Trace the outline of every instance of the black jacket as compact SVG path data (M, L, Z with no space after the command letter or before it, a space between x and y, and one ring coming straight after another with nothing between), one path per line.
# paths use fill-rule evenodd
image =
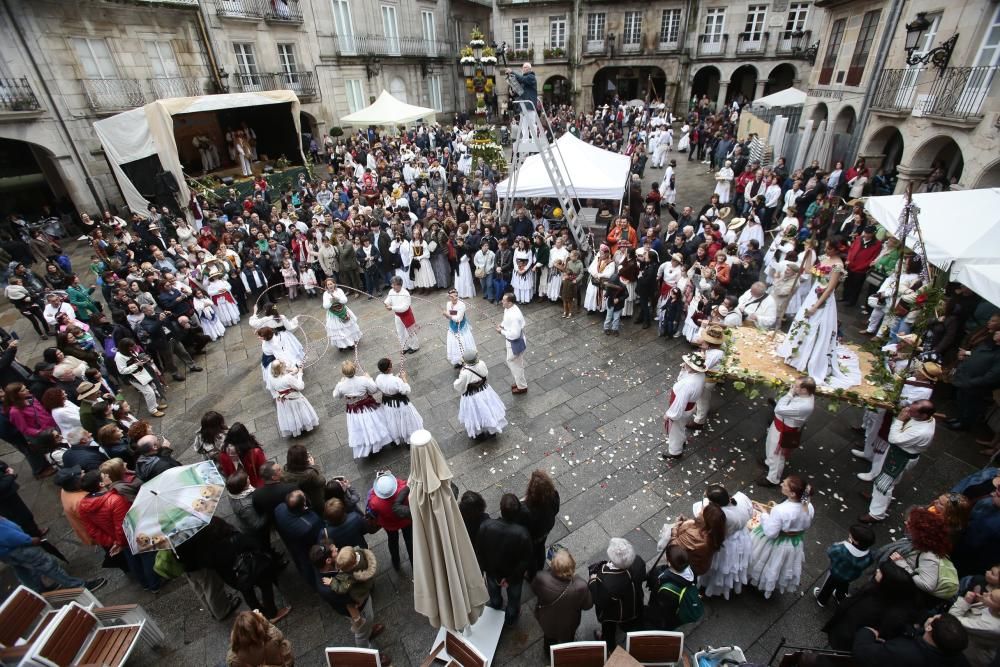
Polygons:
M857 667L883 667L891 665L905 665L909 667L967 667L969 663L963 655L946 655L936 647L929 644L922 638L900 637L884 641L877 640L873 633L866 628L861 628L856 633L853 644L853 664Z
M671 631L682 625L677 616L680 598L676 595L668 591L661 592L661 587L667 584L674 584L679 589L691 587L685 594L699 595L693 581L689 580L665 566L660 566L650 572L647 583L650 590L649 603L645 610L644 620L652 627L661 630Z
M603 561L590 567L589 587L596 609L596 616L600 622L626 622L643 619L643 597L642 586L646 576L646 565L642 558L637 555L630 567L624 570L617 569L609 561Z
M554 526L560 507L560 499L557 491L553 503L546 507L529 507L526 503L522 503L522 513L517 521L527 529L533 541L537 542L545 539Z
M136 473L139 478L146 482L171 468L180 466L181 464L170 456L166 449L159 452L140 456L136 463Z
M103 454L97 446L74 444L65 450L63 458L63 467L67 468L77 466L86 471L94 470L98 469L103 462L108 460L108 457Z
M532 546L531 537L527 529L521 525L501 519L487 519L480 526L475 545L480 565L486 574L498 580L503 579L518 581L522 579L529 565Z
M255 509L262 515L268 517L269 522L273 520L274 510L278 505L284 502L288 493L298 489L297 484L279 482L272 484L265 484L253 492L253 504Z
M538 96L536 75L532 70L524 74L518 74L514 73L514 77L522 87L522 92L518 99L519 100L529 101L536 106L538 102L537 98Z

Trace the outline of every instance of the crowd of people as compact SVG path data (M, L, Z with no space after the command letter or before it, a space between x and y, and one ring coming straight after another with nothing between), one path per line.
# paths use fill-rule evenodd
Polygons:
M926 268L874 226L855 197L869 175L862 159L851 168L763 166L753 156L752 138L735 138L738 107L714 112L699 101L680 119L658 108L632 109L618 103L585 115L553 109L548 129L632 155L633 180L622 206L598 203L603 244L572 237L547 201L519 202L509 223L497 221L497 173L471 162L470 125L423 126L391 138L370 129L324 144L328 174L277 188L260 176L247 196L192 196L188 217L154 207L145 215L80 217L92 249L88 268L75 270L57 238L33 235L28 256L12 258L5 294L41 338L56 340L30 368L18 360L18 336L0 330L1 436L23 453L37 479L55 476L66 517L81 543L104 549L106 565L127 571L144 589L156 591L162 583L149 554L132 555L120 526L141 484L178 465L170 441L133 413L122 388L133 387L153 419L169 410L169 385L203 369L194 360L246 317L260 340L262 383L275 401L279 434L293 438L320 425L318 414L303 394L307 350L295 335L299 320L279 312L282 301L315 300L332 347L347 351L360 344L364 331L349 303L378 298L392 314L402 354L420 350L413 298L439 298L460 421L471 439L493 438L507 426L504 405L490 383L466 314L477 296L504 308L495 332L505 338L513 395L527 393L524 309L534 302L558 302L567 320L583 310L603 319L604 334L618 337L627 321L691 343L666 407L667 460L682 456L689 436L707 423L727 329L742 326L773 330L792 320L780 356L804 374L776 403L764 445L762 486L779 489L784 502L767 507L717 485L708 489L696 513L663 527L658 562L649 568L630 543L617 537L581 580L572 553L547 539L559 512L559 496L547 473L535 471L523 499L507 492L494 519L481 496L467 490L459 503L490 592L490 603L517 623L523 582L529 581L547 646L574 638L584 612L594 606L601 637L613 649L621 630L682 627L701 618L700 596L737 596L748 583L768 597L798 589L805 555L802 542L814 519L812 484L783 470L812 412L817 387L851 387L861 380L840 342L843 325L836 308L865 307L866 334L883 340L892 372L904 385L900 405L865 412L857 451L872 485L869 508L844 541L830 547L830 575L814 592L819 605L838 604L827 627L832 647L853 650L861 665L914 657L912 664L989 664L1000 640L999 552L1000 474L988 467L930 505L907 510L907 539L875 550L871 525L887 519L893 489L933 440L937 399L950 375L958 409L948 428L978 428L1000 379L1000 313L961 285L950 286L940 312L920 338L912 334L927 287ZM348 620L357 646L369 646L384 629L371 612L372 579L380 568L365 536L386 530L392 568L401 569L400 533L410 554L412 539L406 480L383 470L363 497L342 475L325 475L303 444L290 443L281 466L244 425L213 411L203 415L193 449L223 472L234 518L217 518L176 550L185 580L214 618L225 619L246 600L233 629L230 664L290 664L292 648L274 625L291 611L277 600L278 575L289 563L315 594ZM406 374L383 357L373 378L346 358L333 397L344 402L353 456L369 457L388 445L404 445L423 424ZM44 547L45 534L18 496L13 470L0 463L0 555L32 589L49 585L100 587L105 580L72 578ZM676 158L686 154L716 174L716 191L704 205L677 207ZM663 167L664 175L644 194L644 170ZM995 437L983 441L985 455L998 452Z

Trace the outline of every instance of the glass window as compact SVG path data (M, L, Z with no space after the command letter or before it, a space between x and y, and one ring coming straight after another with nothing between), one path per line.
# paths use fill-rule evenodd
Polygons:
M641 42L642 20L642 16L641 12L626 12L625 16L623 36L623 45L639 45Z
M513 42L515 50L527 50L529 47L528 19L513 19Z
M603 42L605 38L606 22L606 14L602 13L591 13L587 15L587 31L586 38L588 42Z
M766 6L762 5L752 5L748 7L747 16L744 32L747 34L743 38L748 41L756 42L762 39L766 15Z
M550 17L550 26L549 47L564 49L566 45L566 26L567 24L565 15L556 17Z
M681 13L681 9L667 9L662 12L660 32L660 42L674 44L678 42Z
M97 38L72 38L72 43L77 58L83 70L84 78L97 78L102 79L117 78L117 70L110 50L105 40Z
M841 48L846 27L846 19L839 19L834 23L830 34L830 38L824 58L820 75L819 84L825 85L829 84L832 78L832 74L836 66L836 62Z
M441 77L438 75L429 76L429 82L430 100L432 108L439 112L443 111L441 87Z
M336 27L339 46L342 53L349 54L354 54L356 51L356 47L353 29L353 25L350 8L348 0L331 0Z
M397 19L396 7L382 4L381 11L383 26L383 32L385 36L387 53L391 55L400 55L400 42Z
M146 51L151 64L154 78L180 77L180 70L173 51L169 42L163 41L145 41Z
M790 3L785 28L785 32L789 34L796 31L803 30L805 25L809 7L808 3Z
M361 80L358 79L346 80L346 90L349 112L354 113L360 110L366 106L364 96L364 92Z
M845 82L846 85L855 86L860 84L867 61L874 40L881 12L880 8L865 13Z

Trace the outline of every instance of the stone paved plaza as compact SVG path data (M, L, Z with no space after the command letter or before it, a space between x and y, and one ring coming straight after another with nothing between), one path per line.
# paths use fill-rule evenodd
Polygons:
M522 309L527 319L529 394L511 396L502 338L493 329L502 309L477 297L469 313L480 351L491 370L490 380L508 407L509 428L496 439L477 444L469 441L457 421L458 399L451 385L456 373L445 358L444 293L415 299L415 314L422 327L420 352L404 358L419 411L449 460L459 488L481 492L495 515L502 492L523 494L530 471L541 467L555 478L563 505L550 539L571 549L584 576L587 564L601 558L610 536L626 536L648 562L656 557L656 542L661 526L690 511L708 483L719 482L761 501L779 500L779 494L752 485L762 471L756 464L770 412L763 398L753 402L728 387L718 390L709 428L692 438L680 463L664 463L656 456L665 443L661 415L686 342L656 338L655 332L625 324L620 338L604 337L598 317L582 314L565 321L558 306L537 303ZM808 593L826 568L825 547L841 539L866 505L858 493L868 487L853 476L861 470L848 453L858 438L849 428L860 421L860 410L846 407L835 414L819 401L800 449L787 470L809 476L817 486L816 519L806 538L806 564L800 592L766 599L752 588L730 601L711 599L704 620L688 630L687 647L738 644L756 661L766 661L782 637L801 645L825 645L820 628L831 611L820 609ZM190 444L201 415L211 408L250 426L270 457L283 462L288 441L277 436L274 404L262 386L258 342L246 323L227 332L200 362L206 372L190 374L185 383L171 382L167 415L155 425L172 442L183 463L198 460ZM387 468L404 477L410 468L406 449L389 449L367 460L355 461L347 444L344 408L331 397L341 362L352 354L324 349L319 298L282 304L282 310L307 315L302 324L310 342L305 392L322 417L320 428L302 438L326 476L344 475L366 493L377 470ZM225 658L230 622L218 623L196 603L184 581L169 582L157 596L142 591L117 571L106 571L111 583L97 594L104 604L135 602L144 605L169 638L163 651L137 653L133 665L213 665ZM371 540L383 569L374 592L376 619L388 627L377 643L400 666L420 664L436 632L413 609L409 566L405 559L401 577L391 570L383 532ZM901 536L900 508L926 501L983 462L968 436L958 437L939 427L935 444L906 482L900 485L892 519L877 529L880 544ZM323 647L352 644L348 624L303 586L292 567L280 579L281 592L294 611L279 625L294 647L297 666L323 665ZM20 455L1 442L3 458L20 472L21 493L59 548L71 559L71 573L93 575L100 566L99 552L79 545L61 513L56 487L49 481L35 482ZM370 373L381 355L400 360L392 317L379 302L362 298L350 301L365 334L357 355ZM533 597L526 585L520 623L503 633L494 665L543 665L540 631L532 616ZM702 204L711 186L703 165L681 159L678 180L681 203ZM24 321L6 305L0 322L19 331L24 343L19 358L33 361L43 349ZM577 638L588 638L597 625L593 613L586 613ZM3 585L12 586L13 575L4 569ZM220 516L230 515L228 503L221 503ZM848 316L844 331L858 329Z

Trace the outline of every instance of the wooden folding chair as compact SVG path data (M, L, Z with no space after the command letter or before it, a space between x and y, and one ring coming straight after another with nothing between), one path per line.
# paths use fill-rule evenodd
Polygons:
M375 649L361 648L333 647L328 647L325 651L327 663L329 667L381 667L379 655L379 651Z
M138 641L143 624L121 625L103 628L97 616L77 603L72 602L61 609L35 641L24 657L23 663L43 667L67 667L71 665L101 665L105 667L119 667L125 663Z
M436 646L422 663L420 667L430 667L443 651L451 658L445 667L489 667L488 661L478 649L458 635L448 630L445 633L445 640Z
M26 586L20 585L11 594L0 607L0 645L10 648L22 642L27 643L33 634L37 634L51 619L57 612L43 597Z
M146 645L151 647L163 645L165 640L164 634L157 624L152 620L141 606L137 604L126 604L110 606L89 606L90 611L99 618L104 627L119 625L142 625L142 631L140 637Z
M607 659L607 644L602 641L580 641L554 645L550 647L550 667L603 667Z
M101 605L100 601L87 589L83 587L76 588L58 589L44 593L43 596L53 607L61 607L71 602L76 602L84 607Z
M626 633L626 652L646 667L666 667L675 665L683 662L684 633L668 631L636 631Z
M786 637L782 637L781 641L768 662L770 666L781 653L781 660L778 667L795 667L801 664L804 658L808 655L811 659L815 656L822 656L824 665L842 665L850 667L853 659L851 652L839 651L831 649L794 646L787 643Z

